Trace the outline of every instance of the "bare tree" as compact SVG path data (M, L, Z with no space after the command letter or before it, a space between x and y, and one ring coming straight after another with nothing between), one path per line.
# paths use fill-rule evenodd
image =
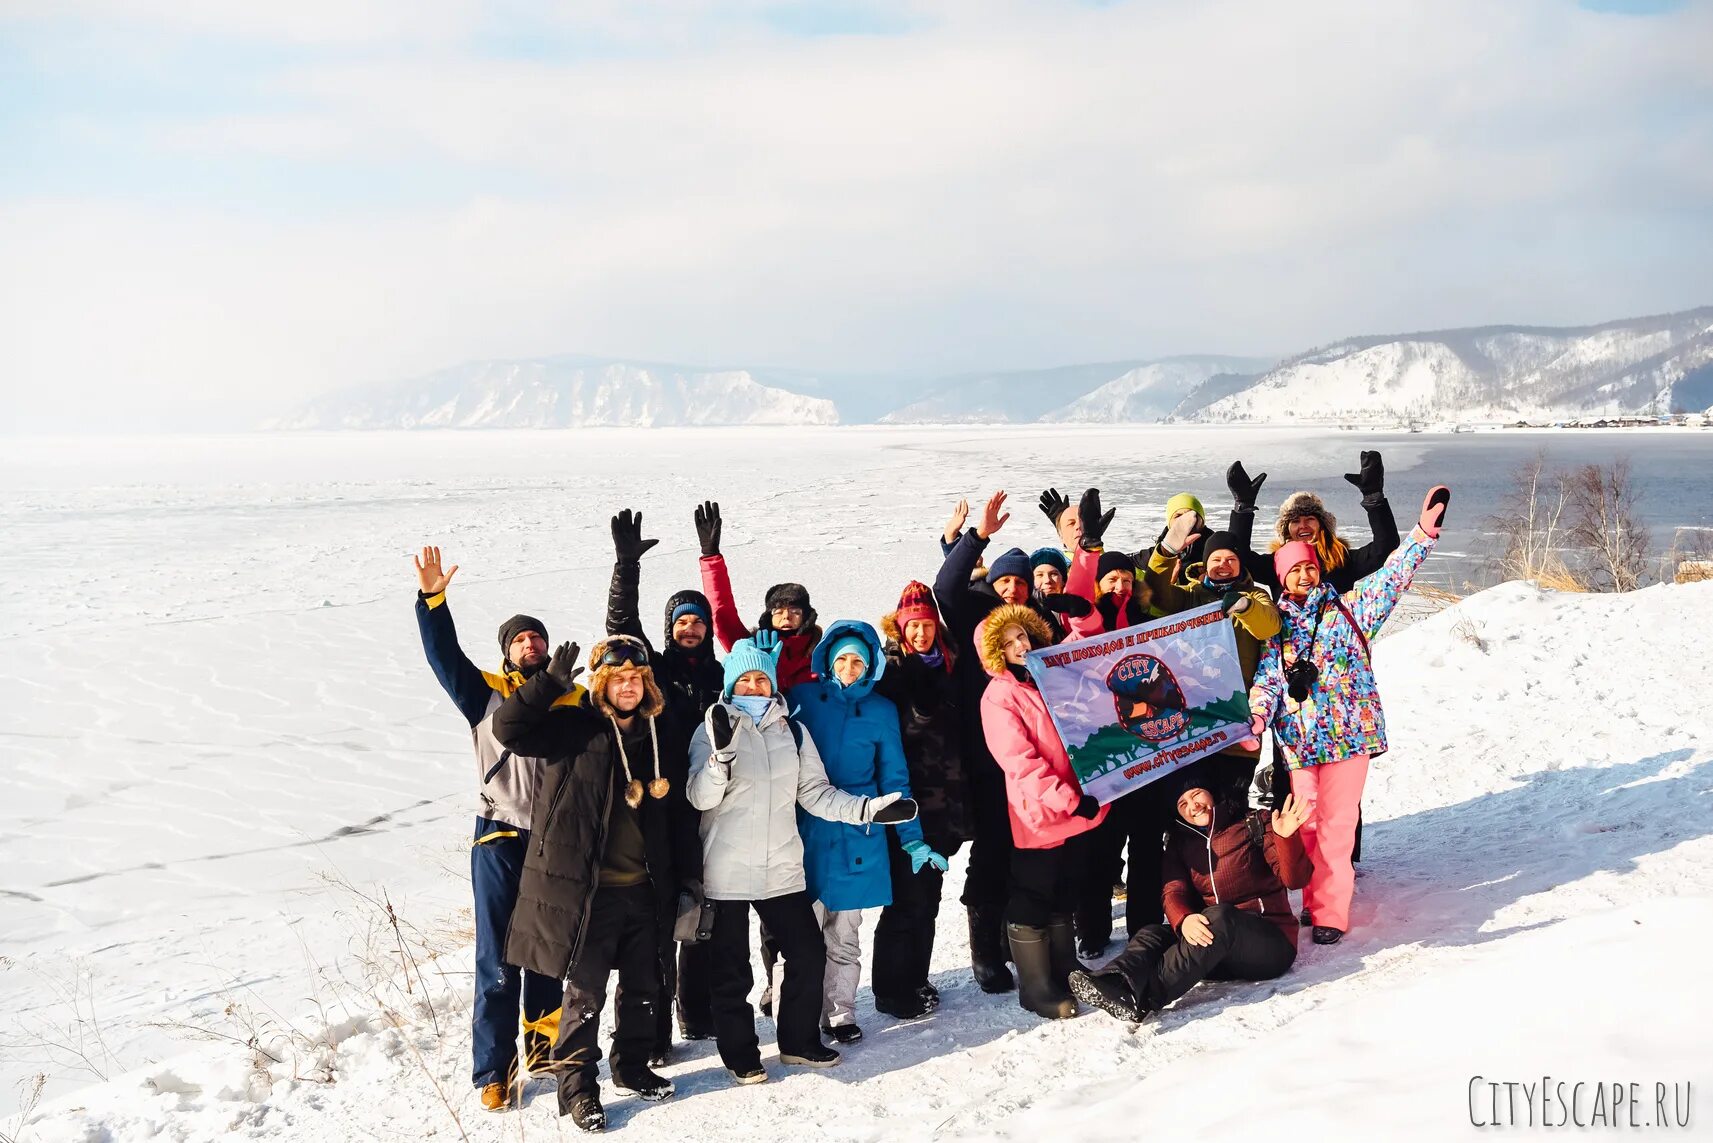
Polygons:
M1548 469L1544 450L1525 461L1512 474L1511 486L1501 501L1500 512L1488 520L1504 542L1496 567L1502 579L1530 581L1555 590L1587 591L1587 585L1571 568L1562 554L1569 540L1570 521L1566 518L1571 498L1570 484L1564 473Z
M1570 541L1583 552L1591 583L1599 590L1625 592L1639 587L1647 571L1650 535L1637 516L1639 493L1628 458L1621 458L1604 467L1592 464L1579 467L1568 480L1573 517Z

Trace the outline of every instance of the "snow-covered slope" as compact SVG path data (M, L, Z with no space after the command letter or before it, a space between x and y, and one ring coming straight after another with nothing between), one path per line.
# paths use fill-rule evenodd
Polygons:
M1039 419L1049 422L1078 423L1158 422L1171 413L1197 388L1214 376L1253 376L1268 368L1267 360L1214 356L1168 358L1139 366Z
M1144 360L1069 366L1051 369L972 374L933 382L927 395L880 418L881 423L898 424L973 423L1016 423L1037 421L1069 402L1149 364Z
M858 1010L867 1035L831 1072L780 1070L761 1025L770 1084L737 1088L707 1042L678 1046L669 1068L678 1097L652 1106L604 1091L613 1130L643 1130L643 1137L751 1140L1042 1137L1100 1140L1233 1131L1443 1140L1493 1120L1485 1088L1471 1104L1471 1082L1639 1083L1638 1123L1657 1115L1655 1083L1668 1084L1667 1115L1681 1107L1684 1083L1703 1102L1713 1071L1706 1048L1704 951L1713 934L1713 720L1704 697L1713 691L1713 583L1656 587L1624 596L1566 596L1508 583L1380 638L1374 651L1393 747L1373 768L1365 804L1367 827L1350 937L1330 949L1302 942L1294 970L1273 983L1204 985L1140 1028L1093 1013L1050 1024L972 986L956 899L966 855L953 861L932 969L945 1003L932 1018L905 1024L874 1014L865 989ZM264 1026L256 1045L212 1042L45 1105L24 1128L32 1141L429 1138L560 1138L550 1083L532 1080L522 1112L485 1116L468 1089L467 952L434 963L427 991L366 982L379 1004L304 1014L296 1033ZM394 707L421 678L400 668L381 694L340 693L337 734L362 735L364 704ZM354 612L294 617L293 647L312 658L307 632L349 640ZM445 711L420 710L407 721L413 743L444 738L449 756L460 748ZM490 611L518 594L515 582L469 586ZM324 996L326 974L306 971L306 995ZM231 1035L215 997L210 1027Z
M1641 414L1698 411L1713 404L1713 306L1691 311L1575 329L1495 327L1398 336L1363 337L1309 352L1283 362L1240 391L1209 402L1191 396L1175 415L1201 421L1358 421L1559 419L1590 415Z
M473 362L423 377L326 397L314 402L272 426L286 429L640 427L703 425L793 425L838 423L834 402L761 384L748 370L715 371L578 358L551 358L538 360Z

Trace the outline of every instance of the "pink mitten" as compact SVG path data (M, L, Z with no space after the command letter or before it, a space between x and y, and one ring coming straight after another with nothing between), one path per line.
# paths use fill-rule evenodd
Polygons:
M1439 485L1430 490L1425 499L1418 523L1425 534L1434 539L1438 539L1451 493L1447 486Z

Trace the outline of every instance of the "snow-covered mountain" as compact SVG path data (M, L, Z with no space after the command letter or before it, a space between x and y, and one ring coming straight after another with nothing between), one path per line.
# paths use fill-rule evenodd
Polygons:
M1567 329L1506 326L1352 339L1288 359L1237 392L1193 393L1174 412L1174 418L1216 422L1564 419L1590 415L1649 414L1702 410L1713 404L1713 306L1690 311Z
M1040 418L1044 421L1072 423L1158 422L1168 416L1196 389L1218 375L1245 382L1264 372L1272 362L1268 360L1219 356L1188 356L1168 358L1140 365Z
M422 377L344 392L318 399L273 426L291 429L529 428L837 424L839 417L833 401L762 384L748 370L708 370L577 357L557 357L533 360L472 362Z
M1129 375L1151 363L1144 361L1120 362L1069 366L1051 369L970 374L931 383L927 396L881 416L881 423L901 424L924 423L1016 423L1040 421L1072 400Z

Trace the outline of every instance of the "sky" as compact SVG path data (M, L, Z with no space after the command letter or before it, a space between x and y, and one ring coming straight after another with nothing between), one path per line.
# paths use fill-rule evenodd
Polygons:
M1499 323L1578 324L1713 304L1713 0L1292 0L834 0L593 0L301 0L285 5L220 0L0 0L0 433L244 425L338 387L412 376L468 360L576 353L691 364L923 375L1195 353L1286 354L1351 335Z

